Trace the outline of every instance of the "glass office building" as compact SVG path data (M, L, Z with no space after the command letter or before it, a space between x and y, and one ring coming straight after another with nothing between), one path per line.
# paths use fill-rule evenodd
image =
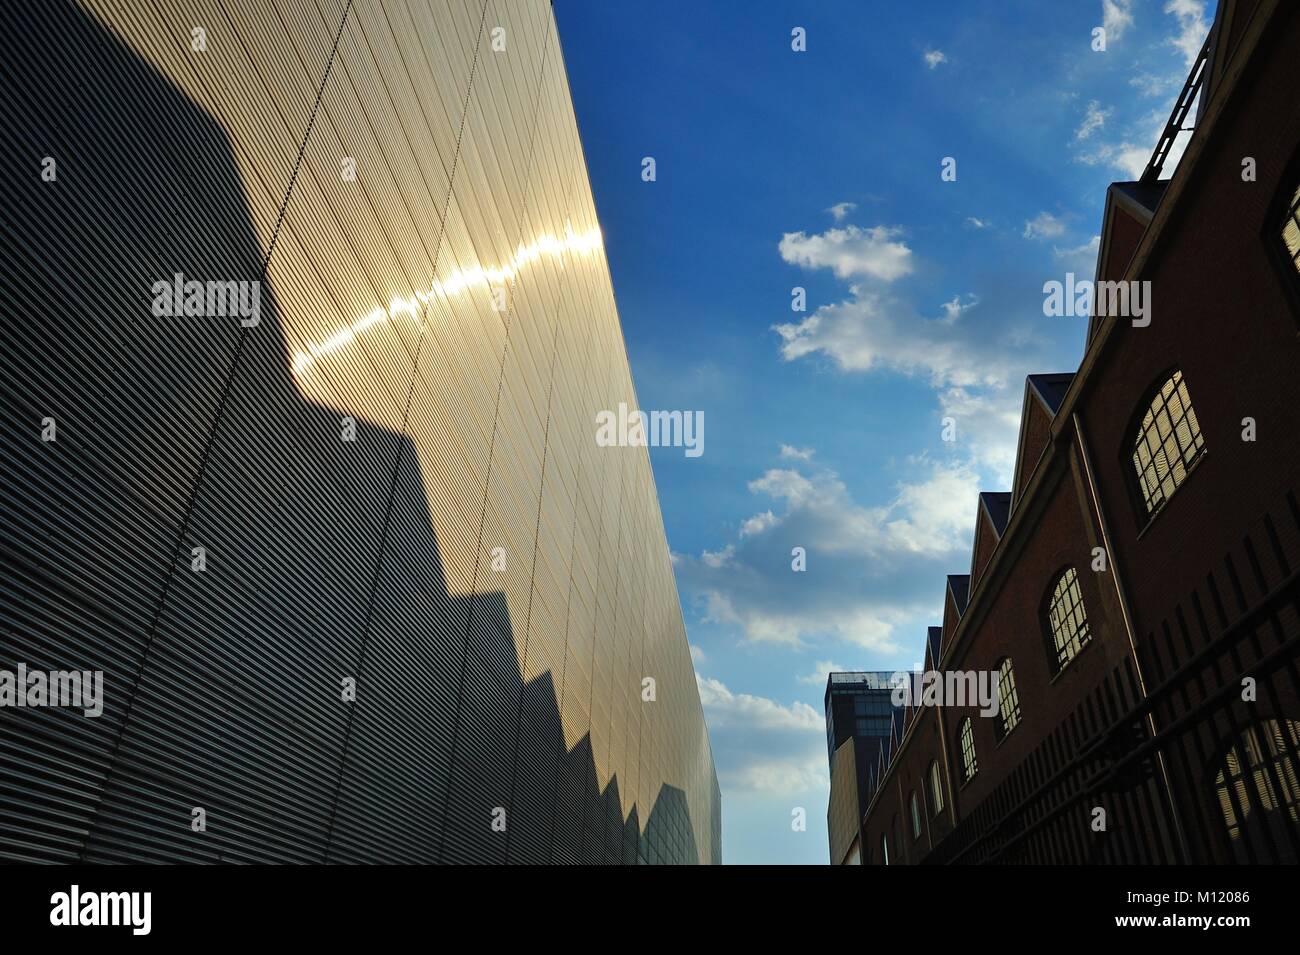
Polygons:
M550 4L544 0L202 0L140 4L52 0L11 10L4 33L0 136L13 162L3 216L6 370L0 378L0 671L102 673L102 714L56 705L0 708L0 859L44 861L433 862L719 862L720 797L646 448L597 447L596 413L636 402Z
M868 671L864 672L837 672L829 675L824 701L825 705L828 757L832 758L835 751L846 739L853 738L860 739L874 747L872 756L889 737L893 721L901 716L901 708L894 706L891 699L896 674L891 671Z
M887 671L829 673L824 701L828 752L831 780L828 808L828 831L832 864L859 864L861 859L861 824L872 775L877 771L882 748L887 745L896 723L901 727L903 711L891 701L897 674Z

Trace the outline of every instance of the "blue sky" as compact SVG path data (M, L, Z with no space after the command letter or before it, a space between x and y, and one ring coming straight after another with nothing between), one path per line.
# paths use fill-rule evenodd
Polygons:
M827 772L822 700L827 669L893 669L918 663L926 625L940 622L944 575L968 569L977 491L1009 488L1025 374L1074 370L1082 353L1084 318L1044 318L1042 285L1071 271L1091 279L1106 186L1140 175L1207 30L1214 9L1202 0L1055 0L759 3L664 0L651 6L595 0L557 0L555 7L575 106L641 408L704 411L705 454L688 459L680 449L651 449L652 461L722 789L724 861L826 863ZM807 571L790 570L794 546L807 549ZM791 831L794 807L807 810L807 832ZM1105 52L1091 50L1093 28L1107 27ZM642 181L642 158L656 159L656 182ZM791 50L793 28L806 29L807 51ZM941 181L943 158L956 159L956 181ZM795 286L806 288L806 311L791 310ZM956 419L957 440L942 440L944 417Z

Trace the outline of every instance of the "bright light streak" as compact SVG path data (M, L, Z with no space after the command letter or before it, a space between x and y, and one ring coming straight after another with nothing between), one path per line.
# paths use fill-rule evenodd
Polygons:
M412 298L393 297L386 308L381 306L318 344L309 344L293 356L292 369L295 374L303 374L317 360L354 342L360 334L377 325L404 315L418 322L426 304L437 295L448 297L461 294L470 287L482 283L497 286L513 281L525 266L545 256L558 258L569 252L586 255L602 247L602 237L598 227L578 235L568 224L562 239L550 234L543 235L530 245L520 245L509 263L499 267L486 269L481 266L456 271L445 281L435 281L429 291L417 291Z

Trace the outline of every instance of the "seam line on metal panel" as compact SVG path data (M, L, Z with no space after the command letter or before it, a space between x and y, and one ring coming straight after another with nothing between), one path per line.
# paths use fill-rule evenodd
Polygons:
M476 536L474 566L470 593L477 598L482 549L482 539L490 490L496 438L499 426L501 396L503 391L505 367L510 344L510 335L514 313L514 297L512 293L504 317L505 335L498 375L498 385L494 408L493 427L489 442L487 466L483 488L483 497ZM455 772L468 661L468 652L477 601L471 601L465 624L459 672L460 677L456 695L456 704L448 766L449 770L444 788L439 836L438 859L442 859L445 853L447 812L452 778ZM523 201L520 217L520 231L521 239L526 222L537 121L536 108L530 136ZM485 0L480 30L485 19L489 0ZM475 67L478 59L478 50L476 46Z
M125 737L136 697L148 663L162 613L174 579L179 555L189 529L194 506L201 488L210 454L223 418L231 388L240 366L245 344L249 336L249 326L242 327L217 404L217 408L199 462L192 490L187 501L169 571L153 615L137 669L131 684L120 727L110 753L101 794L88 824L80 855L80 861L85 861L91 839L102 814L117 767L122 743ZM290 178L262 264L261 279L265 280L271 259L322 99L323 94L353 1L348 0L322 77Z
M370 623L373 615L374 599L382 572L385 547L388 536L392 504L401 469L401 460L408 429L410 408L416 383L419 379L418 364L424 341L427 324L423 319L430 307L431 298L425 302L421 323L421 335L417 346L406 403L386 509L378 557L363 625L363 637L355 676L360 684L370 634ZM473 88L487 5L485 0L473 62L469 76L448 183L442 210L438 240L434 251L433 272L436 276L446 232L446 224L454 189L455 176L458 169L464 130ZM356 712L354 707L349 714L340 761L340 767L328 824L324 860L328 862L334 832L337 810L347 763L347 754Z

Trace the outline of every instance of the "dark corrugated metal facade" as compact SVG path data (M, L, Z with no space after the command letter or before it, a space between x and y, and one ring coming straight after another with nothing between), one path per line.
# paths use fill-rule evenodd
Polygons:
M104 713L96 719L69 708L0 708L0 859L41 861L428 862L720 862L720 798L646 451L596 446L595 413L636 403L552 14L543 0L256 0L134 3L50 1L10 11L4 33L0 136L9 163L3 208L3 456L0 460L0 669L103 670ZM156 316L155 284L183 280L258 283L259 313ZM656 701L642 701L642 678L655 679Z

